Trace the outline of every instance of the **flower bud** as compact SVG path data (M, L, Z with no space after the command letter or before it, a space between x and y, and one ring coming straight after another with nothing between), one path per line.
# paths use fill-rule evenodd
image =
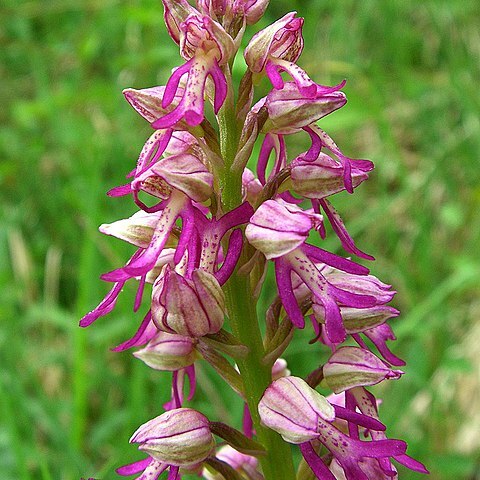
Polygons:
M339 393L357 386L363 386L374 385L386 379L398 379L404 372L397 370L392 370L389 366L368 350L356 347L342 347L335 351L323 368L324 377L328 385L335 393Z
M308 385L305 381L298 377L288 376L276 380L268 387L258 405L258 409L262 423L280 434L286 442L297 444L307 442L318 437L319 418L331 423L335 418L334 409L322 395Z
M169 465L184 467L192 466L205 460L212 452L215 446L215 441L209 427L209 421L204 415L197 411L187 408L179 408L168 411L143 425L131 436L130 443L140 443L139 448L155 459Z
M210 16L190 15L180 26L181 35L180 36L180 52L183 58L187 60L191 59L201 51L203 55L207 55L215 58L219 65L223 65L228 62L236 50L233 39L228 34L219 23L214 21Z
M255 73L259 73L264 70L269 56L295 62L299 57L303 48L302 28L303 24L303 18L295 18L296 12L291 12L256 34L252 38L245 50L244 54L246 62L250 70Z
M255 205L259 197L263 190L263 187L261 183L255 176L252 171L245 167L242 177L242 196L244 200L248 201L251 205Z
M259 250L264 253L267 259L277 258L290 252L303 244L306 240L311 229L313 228L317 229L322 223L322 216L309 211L305 211L295 205L279 200L268 200L262 204L251 218L245 233L249 243Z
M309 161L299 157L291 162L291 175L290 179L293 191L299 195L308 198L324 198L339 192L345 190L344 177L344 169L342 165L324 153L320 153L317 159L313 161ZM368 174L353 167L351 172L353 188L368 178Z
M289 134L294 133L303 127L307 126L317 121L321 118L342 107L347 101L345 96L342 92L336 91L325 93L321 87L317 85L317 93L313 98L302 93L295 82L287 82L281 90L274 89L267 95L265 103L268 113L268 118L262 129L265 133L270 132L280 134Z
M282 358L278 358L275 362L272 368L272 380L276 380L280 378L290 376L291 373L287 366L287 364L286 360Z
M199 269L193 271L191 280L188 280L173 270L167 265L154 284L152 295L152 318L159 329L163 331L196 338L216 333L223 327L225 312L225 299L224 294L218 282L213 275Z
M171 334L163 332L159 332L144 348L133 353L133 355L141 360L150 367L157 370L166 371L176 371L182 368L192 365L195 361L197 357L197 353L195 349L195 341L193 338L175 334Z
M238 14L238 13L242 12L246 19L247 24L251 25L257 23L264 14L269 4L269 0L234 0L234 12Z

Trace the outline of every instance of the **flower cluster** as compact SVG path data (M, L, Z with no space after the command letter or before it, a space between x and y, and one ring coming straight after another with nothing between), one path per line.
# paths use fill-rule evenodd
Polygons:
M138 281L134 312L149 304L132 337L113 349L118 352L137 347L133 354L150 368L172 374L171 398L164 406L165 412L141 426L131 438L148 457L117 469L120 475L138 475L139 480L155 479L168 470L168 480L180 479L183 471L197 474L207 479L284 480L294 478L288 443L298 445L305 461L298 466L301 478L364 480L397 478L392 460L425 474L425 467L407 455L405 441L388 439L379 417L376 399L366 387L401 377L403 361L391 352L386 341L396 339L387 321L400 313L388 304L396 293L357 261L330 252L321 247L328 223L347 255L374 260L356 246L330 199L341 191L354 192L374 166L369 160L348 158L316 122L345 105L344 81L332 87L316 84L297 63L303 50L302 20L293 11L254 35L243 52L247 68L236 93L230 69L247 27L262 18L269 0L197 0L195 6L184 0L163 0L165 24L184 61L169 77L165 85L124 91L127 102L154 128L125 184L109 190L110 197L130 195L139 210L131 217L100 226L100 231L134 245L134 251L127 263L101 276L113 286L96 308L80 320L84 328L112 311L126 282ZM197 362L206 361L245 402L243 433L184 405L194 399ZM281 355L286 351L296 329L304 329L308 318L313 338L329 353L329 359L304 380L292 375ZM273 265L278 294L265 314L265 328L259 326L255 308L270 261ZM309 138L309 149L291 159L286 145L295 134ZM267 76L272 91L254 103L255 88ZM254 171L246 168L258 139L261 143ZM318 386L332 393L326 397L315 390ZM215 436L227 443L217 445Z

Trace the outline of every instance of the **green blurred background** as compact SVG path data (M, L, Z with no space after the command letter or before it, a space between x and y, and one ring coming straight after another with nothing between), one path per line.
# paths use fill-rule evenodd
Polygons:
M78 480L80 476L114 480L114 468L139 456L127 440L138 425L159 414L169 395L169 376L151 371L127 352L116 355L108 349L132 335L141 317L131 313L134 285L127 289L114 313L84 331L77 327L78 319L98 303L108 288L97 278L103 272L123 264L131 249L118 241L100 236L97 225L130 215L134 209L129 199L108 199L104 191L119 184L133 165L150 129L123 100L122 88L164 84L172 67L179 64L176 45L166 36L160 0L3 1L0 7L0 172L1 190L0 255L0 477L5 479ZM374 391L384 399L381 413L392 437L407 439L410 453L428 465L432 479L480 479L480 251L480 163L480 5L477 0L347 0L334 2L272 0L267 17L246 36L294 8L305 18L306 47L300 63L318 83L333 84L347 77L348 105L321 123L348 155L374 160L377 169L353 197L340 195L335 203L359 246L377 257L372 271L399 291L393 303L404 313L392 323L399 339L392 349L408 362L405 377ZM241 404L230 395L204 365L199 372L201 385L195 406L208 412L214 420L226 419L239 426ZM319 362L314 348L307 345L308 335L299 335L286 356L294 373L305 374ZM401 470L402 479L416 479L422 476ZM326 242L331 249L339 250L333 237Z

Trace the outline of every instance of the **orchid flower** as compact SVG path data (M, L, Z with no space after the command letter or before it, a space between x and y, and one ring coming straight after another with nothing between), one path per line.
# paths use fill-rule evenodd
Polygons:
M317 86L304 71L295 63L300 56L304 45L302 34L303 19L296 17L296 12L291 12L253 36L244 53L245 60L250 70L255 74L266 73L275 89L282 89L285 84L279 72L285 71L290 75L302 93L309 97L315 97L317 90Z
M325 325L328 337L336 343L342 342L347 335L342 322L340 305L358 308L366 308L374 306L378 301L371 293L349 291L328 281L315 264L321 262L356 276L368 275L368 269L353 262L306 243L307 236L311 228L319 228L323 220L321 216L312 212L305 212L300 208L282 201L269 200L261 205L252 217L246 231L247 238L251 244L264 253L267 258L275 260L275 273L280 297L284 307L292 322L298 328L304 328L304 317L295 299L291 276L293 272L306 284L325 312Z
M174 70L165 88L162 103L162 108L167 108L174 100L178 94L179 84L183 76L187 75L182 98L174 110L153 122L152 127L158 129L163 129L172 127L182 120L192 127L198 125L204 120L204 101L207 77L211 77L215 86L214 105L214 112L217 114L224 102L227 94L227 82L221 67L227 64L235 50L234 42L221 25L210 17L191 13L179 26L181 55L188 62Z

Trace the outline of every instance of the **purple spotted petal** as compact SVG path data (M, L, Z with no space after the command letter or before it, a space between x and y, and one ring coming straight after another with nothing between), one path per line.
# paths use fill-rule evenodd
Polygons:
M101 277L105 279L122 279L126 275L132 277L144 275L150 271L155 265L168 239L169 234L175 223L175 221L189 200L182 194L178 194L174 199L173 195L163 211L154 232L149 246L136 258L130 262L124 267L113 271Z
M317 93L317 86L309 77L305 71L296 64L290 61L270 58L270 59L267 63L267 67L273 64L274 67L267 70L267 74L269 74L269 79L272 80L270 76L271 72L276 70L278 72L285 71L291 76L301 93L308 98L314 98ZM275 88L277 88L273 81L272 82ZM282 77L277 72L278 77Z
M167 480L180 480L179 467L177 467L171 466Z
M388 348L386 344L387 340L395 340L396 338L391 328L388 324L385 323L374 328L366 330L362 333L366 336L372 341L386 361L395 366L403 366L407 363L401 359L393 354Z
M134 304L133 311L136 312L138 311L141 305L145 285L146 281L146 274L144 274L144 275L140 277L140 281L139 284L135 298Z
M175 69L167 82L163 96L162 103L162 108L167 108L173 101L178 90L180 81L183 76L184 75L189 72L191 66L194 62L194 59L191 59L181 66Z
M375 306L377 303L377 299L372 295L359 294L351 292L338 288L330 283L329 288L329 292L331 296L337 300L340 304L351 307L356 308L366 308Z
M370 430L384 431L386 429L385 425L375 418L362 414L356 412L343 407L338 405L334 405L335 413L336 418L340 418L345 420L356 425L364 427ZM329 398L330 403L332 403L330 400Z
M227 96L228 91L228 87L227 82L225 76L223 72L216 61L215 61L210 71L211 76L215 86L214 107L214 113L217 114L222 106Z
M232 210L221 217L218 221L219 234L222 236L230 229L248 222L253 214L254 211L251 205L247 202L243 202L241 205Z
M425 474L429 474L430 473L424 465L420 462L405 454L400 454L402 455L397 455L393 457L397 462L414 471Z
M331 253L323 249L310 245L306 244L302 246L302 250L310 257L319 262L324 263L342 271L357 275L368 275L369 269L352 261Z
M361 412L374 418L378 418L378 414L377 403L375 397L363 387L359 387L349 390L346 394L353 403L353 409L357 405ZM428 473L428 471L424 465L405 454L405 452L402 452L393 456L394 459L408 468L421 473ZM378 460L381 469L385 474L390 476L395 474L395 469L388 458L382 458ZM386 436L384 432L380 431L370 431L370 434L373 440L385 440Z
M132 193L132 189L130 183L127 184L115 187L111 189L107 192L107 195L111 197L118 197L128 195Z
M276 64L270 61L267 61L265 68L266 73L272 84L275 89L281 90L284 86L284 81L280 73L280 69L278 68Z
M193 234L194 230L194 217L193 213L190 208L185 208L180 214L179 216L182 220L182 228L179 240L177 247L175 251L174 260L173 258L175 264L178 264L183 256Z
M164 101L167 105L172 98L173 90L177 91L179 80L186 73L188 74L182 98L176 108L169 113L158 119L152 123L152 128L161 129L169 128L175 125L183 118L189 126L195 126L200 124L204 118L204 107L205 87L207 78L210 74L213 79L215 87L214 107L216 114L223 104L226 97L226 81L225 76L218 65L217 60L201 56L195 56L179 69L176 70L167 84L166 90L167 96Z
M299 445L300 449L305 460L315 475L317 479L324 480L336 480L336 478L326 465L324 463L315 451L313 447L310 442L306 442Z
M369 160L357 159L352 159L344 155L332 139L321 129L317 125L313 124L308 127L304 127L304 130L308 132L311 137L316 136L318 141L321 142L322 146L329 150L336 156L343 167L344 171L343 175L344 177L345 188L349 193L353 193L352 167L356 170L367 172L371 171L374 167L373 163Z

